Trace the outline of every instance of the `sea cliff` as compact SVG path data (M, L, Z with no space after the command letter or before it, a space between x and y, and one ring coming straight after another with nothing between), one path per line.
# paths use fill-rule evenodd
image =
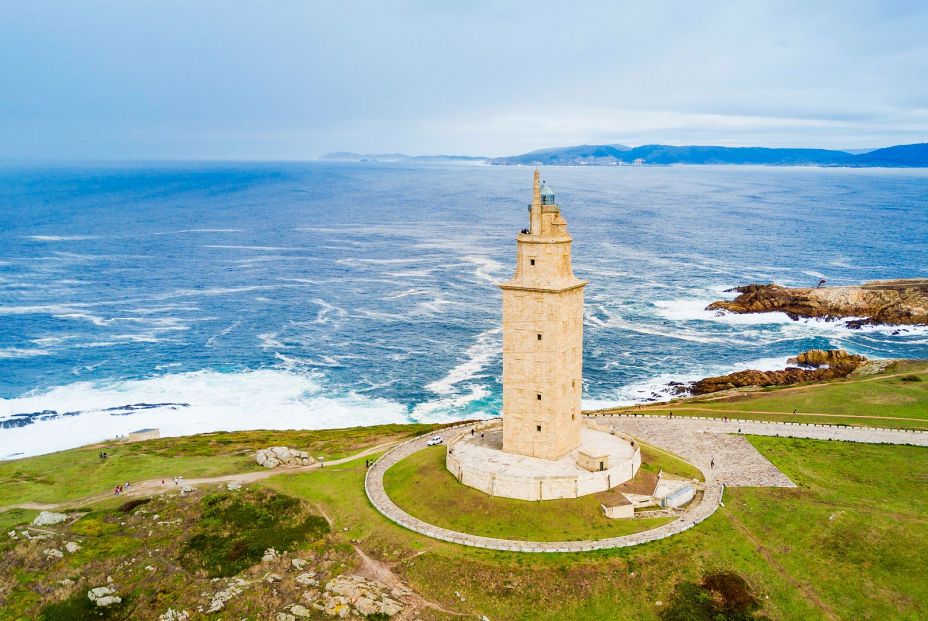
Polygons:
M753 284L731 289L740 293L734 300L712 302L706 310L720 310L736 313L784 312L794 319L802 317L814 317L831 319L853 318L846 322L849 328L857 328L869 324L905 325L928 324L928 279L902 279L868 282L858 286L823 287L817 288L791 288L773 284Z

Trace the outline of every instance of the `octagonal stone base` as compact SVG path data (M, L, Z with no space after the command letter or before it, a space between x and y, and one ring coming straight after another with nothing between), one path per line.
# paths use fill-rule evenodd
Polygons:
M633 478L641 465L640 447L630 438L610 433L587 422L581 430L581 445L558 460L550 460L502 452L502 421L495 421L474 434L466 433L449 443L446 456L446 467L461 483L495 496L535 501L578 497L608 490ZM592 472L578 465L578 455L581 450L592 455L608 455L608 469Z

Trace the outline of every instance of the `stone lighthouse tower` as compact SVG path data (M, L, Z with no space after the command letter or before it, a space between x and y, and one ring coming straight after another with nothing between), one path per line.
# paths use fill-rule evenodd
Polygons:
M503 345L503 451L555 461L581 445L581 424L583 288L588 282L574 277L571 264L571 238L552 191L539 181L538 169L534 173L533 199L529 208L531 225L517 236L517 263L513 279L501 284L503 303L502 321Z

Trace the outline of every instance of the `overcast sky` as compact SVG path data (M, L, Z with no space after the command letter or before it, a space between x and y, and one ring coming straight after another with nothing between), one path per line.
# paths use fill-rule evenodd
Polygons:
M410 1L201 1L16 1L0 0L0 159L150 159L154 158L309 159L333 150L506 155L544 147L588 143L664 143L862 148L928 141L928 2L877 1L588 2Z

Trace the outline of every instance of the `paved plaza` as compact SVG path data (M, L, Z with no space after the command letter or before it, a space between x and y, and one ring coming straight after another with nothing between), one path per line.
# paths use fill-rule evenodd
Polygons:
M425 447L429 436L420 437L399 445L382 456L367 472L365 487L369 500L387 518L411 530L436 539L475 547L521 552L575 552L631 546L668 537L693 527L713 514L722 498L723 486L794 487L793 483L749 444L738 432L759 435L859 442L928 446L928 433L910 431L748 421L690 418L669 418L665 416L619 416L593 416L597 424L608 426L678 455L699 468L705 476L702 498L695 501L674 521L654 529L628 535L597 540L558 542L517 541L477 536L438 527L413 517L397 506L387 495L383 486L383 475L390 466ZM447 436L470 432L471 423L444 431Z
M479 432L473 435L467 434L455 444L453 450L460 460L483 464L482 469L491 470L500 474L541 477L575 476L590 473L576 465L580 446L557 460L537 458L502 451L502 427L487 430L483 438ZM581 430L582 449L597 455L608 455L610 468L626 467L635 455L635 449L627 442L615 436L583 426Z

